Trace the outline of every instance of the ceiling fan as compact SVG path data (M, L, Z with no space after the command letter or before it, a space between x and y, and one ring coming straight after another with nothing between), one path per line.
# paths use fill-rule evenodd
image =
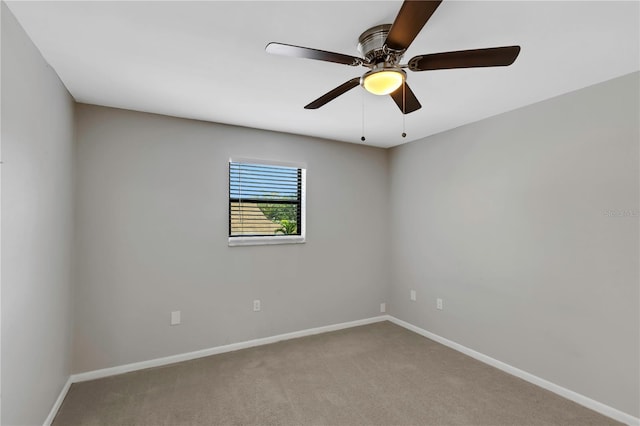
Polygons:
M317 109L360 84L369 92L378 95L389 95L405 115L420 109L421 105L406 82L406 69L413 71L420 71L461 68L507 66L514 62L520 51L520 46L507 46L419 55L410 59L406 65L400 63L405 52L443 0L425 1L405 0L393 23L375 26L362 33L359 38L358 49L363 57L358 57L316 49L274 42L269 43L265 50L272 54L319 60L354 66L363 66L370 69L361 76L354 78L328 92L304 107L306 109Z

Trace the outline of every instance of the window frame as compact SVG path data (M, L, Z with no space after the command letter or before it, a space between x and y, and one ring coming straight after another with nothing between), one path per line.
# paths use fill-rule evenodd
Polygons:
M288 162L240 157L231 157L227 164L227 227L228 243L229 247L236 246L269 245L290 244L298 244L306 242L306 172L307 168L306 163L294 162ZM229 169L231 163L244 163L271 166L277 166L295 168L300 169L300 222L298 225L300 228L300 235L259 236L230 236L231 214L231 186Z

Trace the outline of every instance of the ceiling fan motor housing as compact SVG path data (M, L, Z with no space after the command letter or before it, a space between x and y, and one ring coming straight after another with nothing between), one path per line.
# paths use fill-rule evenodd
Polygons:
M367 61L371 64L376 64L382 62L398 63L400 60L403 52L390 51L384 47L387 37L392 25L390 24L383 24L371 28L362 33L359 38L358 50Z

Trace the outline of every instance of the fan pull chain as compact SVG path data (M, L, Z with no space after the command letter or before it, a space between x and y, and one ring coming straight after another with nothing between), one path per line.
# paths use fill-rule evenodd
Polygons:
M401 135L404 139L406 136L406 123L405 119L406 115L406 93L405 89L406 87L406 83L403 83L403 109L402 113L403 123L403 131Z
M366 139L364 135L365 129L365 113L364 109L365 109L364 103L364 99L365 95L364 90L361 90L362 94L362 133L361 140L363 143Z

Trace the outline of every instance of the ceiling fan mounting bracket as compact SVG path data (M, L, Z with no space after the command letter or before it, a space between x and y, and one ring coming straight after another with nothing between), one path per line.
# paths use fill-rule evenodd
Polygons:
M409 61L407 65L410 70L413 71L418 71L420 70L418 65L421 59L423 59L423 56L416 56Z

